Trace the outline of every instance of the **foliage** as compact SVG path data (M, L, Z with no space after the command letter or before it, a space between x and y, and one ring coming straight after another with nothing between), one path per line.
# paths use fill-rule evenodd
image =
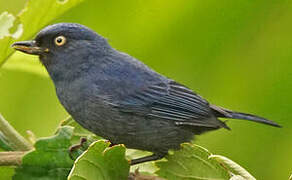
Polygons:
M240 166L231 160L223 156L217 155L211 155L207 158L212 159L214 159L224 167L227 168L230 173L231 175L232 173L232 178L236 179L237 178L252 180L256 180L255 179L250 173Z
M110 142L101 141L97 141L90 145L87 151L80 156L75 162L74 166L68 178L70 180L93 180L97 179L104 180L109 180L107 179L114 180L127 179L129 172L129 162L125 158L125 147L122 145L116 145L109 148Z
M228 179L233 180L237 178L242 179L254 180L255 178L249 174L246 170L234 162L225 157L218 155L212 155L209 151L204 148L197 145L192 144L188 143L181 144L181 150L175 152L171 154L166 157L167 161L162 161L156 163L159 169L156 173L161 177L168 179L172 179L183 180L188 179L192 180L211 179Z
M10 48L9 48L11 44L16 40L22 40L30 38L35 34L42 28L55 19L66 12L69 9L77 5L82 0L69 0L71 1L51 0L41 1L35 0L28 1L26 6L17 17L17 20L13 15L6 13L8 12L3 12L0 16L1 29L0 30L0 42L1 46L0 51L0 67L14 51ZM10 33L10 31L13 27L13 26L18 28L14 33Z
M49 180L57 179L61 180L66 179L73 180L110 179L112 180L125 179L129 176L130 179L148 178L159 179L155 174L170 180L175 179L233 179L237 178L250 179L254 179L249 173L237 164L223 156L213 155L203 148L199 146L188 143L182 144L181 150L172 153L166 157L167 161L154 162L159 170L155 173L146 170L148 168L141 168L144 170L143 174L152 174L151 176L141 175L137 169L133 173L129 174L130 164L126 157L126 148L122 145L118 145L110 146L110 142L102 140L95 141L98 138L82 128L72 118L68 118L62 122L54 136L45 138L41 138L34 143L34 149L21 154L21 163L18 163L19 159L13 164L18 166L13 177L14 180L30 179L35 180ZM77 137L87 138L91 144L83 144L78 145L78 149L77 158L73 164L72 156L73 150L73 143ZM2 117L4 128L11 126ZM15 130L10 128L11 132L16 133ZM2 152L1 157L5 157ZM7 133L8 135L13 133Z
M158 162L157 164L159 168L158 175L167 179L175 179L179 180L188 179L192 179L196 180L203 179L229 179L230 176L227 170L215 160L209 159L210 153L205 149L199 146L192 145L187 143L181 145L181 150L171 155L167 156L167 162Z
M9 46L13 40L14 39L18 38L22 33L22 26L20 25L18 26L17 31L13 32L15 33L10 33L9 31L13 26L13 22L15 21L15 17L12 15L6 12L3 12L0 16L0 22L1 26L0 31L0 45L1 43L0 50L0 64L4 63L3 62L9 55L12 50Z
M35 150L28 153L22 158L22 165L16 169L16 172L13 178L15 180L28 180L26 179L35 180L62 180L66 179L70 171L74 161L70 159L68 152L69 146L70 148L71 143L70 141L73 135L73 128L68 126L63 126L65 127L60 128L58 132L55 136L44 138L39 139L35 144Z

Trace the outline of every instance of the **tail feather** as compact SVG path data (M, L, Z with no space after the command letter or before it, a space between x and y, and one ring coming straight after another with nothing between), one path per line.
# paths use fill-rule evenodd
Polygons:
M244 113L236 112L223 108L214 105L210 105L210 106L214 113L216 117L220 117L232 119L239 119L248 120L252 121L269 125L276 127L281 127L281 126L274 122L269 120L255 115Z

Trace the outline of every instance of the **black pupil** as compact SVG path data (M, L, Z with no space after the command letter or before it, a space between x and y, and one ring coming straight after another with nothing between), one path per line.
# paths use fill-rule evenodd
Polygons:
M62 38L57 38L57 43L61 43L62 42Z

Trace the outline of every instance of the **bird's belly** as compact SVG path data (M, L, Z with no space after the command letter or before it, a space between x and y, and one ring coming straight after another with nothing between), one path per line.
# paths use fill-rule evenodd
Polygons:
M128 113L123 113L105 103L101 100L89 98L78 98L83 96L78 96L78 93L73 93L69 96L67 91L66 95L59 93L58 97L65 108L72 117L82 126L97 135L109 140L115 144L123 144L128 148L144 150L155 152L167 152L168 149L177 149L181 143L190 141L193 136L193 133L175 125L173 121L168 121L163 119L147 118L146 117ZM74 94L75 98L67 97L72 96Z
M182 129L177 126L175 126L173 122L157 119L147 119L144 117L132 115L128 115L122 114L113 110L100 110L96 110L93 114L91 110L82 116L77 115L75 119L80 124L85 128L89 130L97 135L109 140L114 144L124 144L128 148L144 150L155 152L166 152L170 149L177 149L181 143L186 142L191 140L193 136L192 132Z

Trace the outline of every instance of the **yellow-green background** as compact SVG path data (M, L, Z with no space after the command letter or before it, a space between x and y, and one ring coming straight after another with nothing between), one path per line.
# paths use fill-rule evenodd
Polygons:
M227 108L261 115L280 123L285 128L279 129L249 122L231 119L228 123L232 130L221 130L196 137L197 143L207 148L213 153L224 155L240 164L259 179L268 180L276 180L287 179L292 172L292 8L292 0L171 0L119 0L88 0L70 11L55 22L76 22L88 26L109 39L112 46L136 57L159 72L188 86L213 103ZM27 130L32 130L38 137L47 136L53 133L59 121L66 117L66 113L57 100L52 83L49 78L25 71L1 70L0 75L0 111L12 125L25 136ZM8 11L15 14L24 6L25 0L0 0L0 12ZM0 179L7 179L12 172L11 169L0 167ZM28 55L19 55L13 58L34 58Z

